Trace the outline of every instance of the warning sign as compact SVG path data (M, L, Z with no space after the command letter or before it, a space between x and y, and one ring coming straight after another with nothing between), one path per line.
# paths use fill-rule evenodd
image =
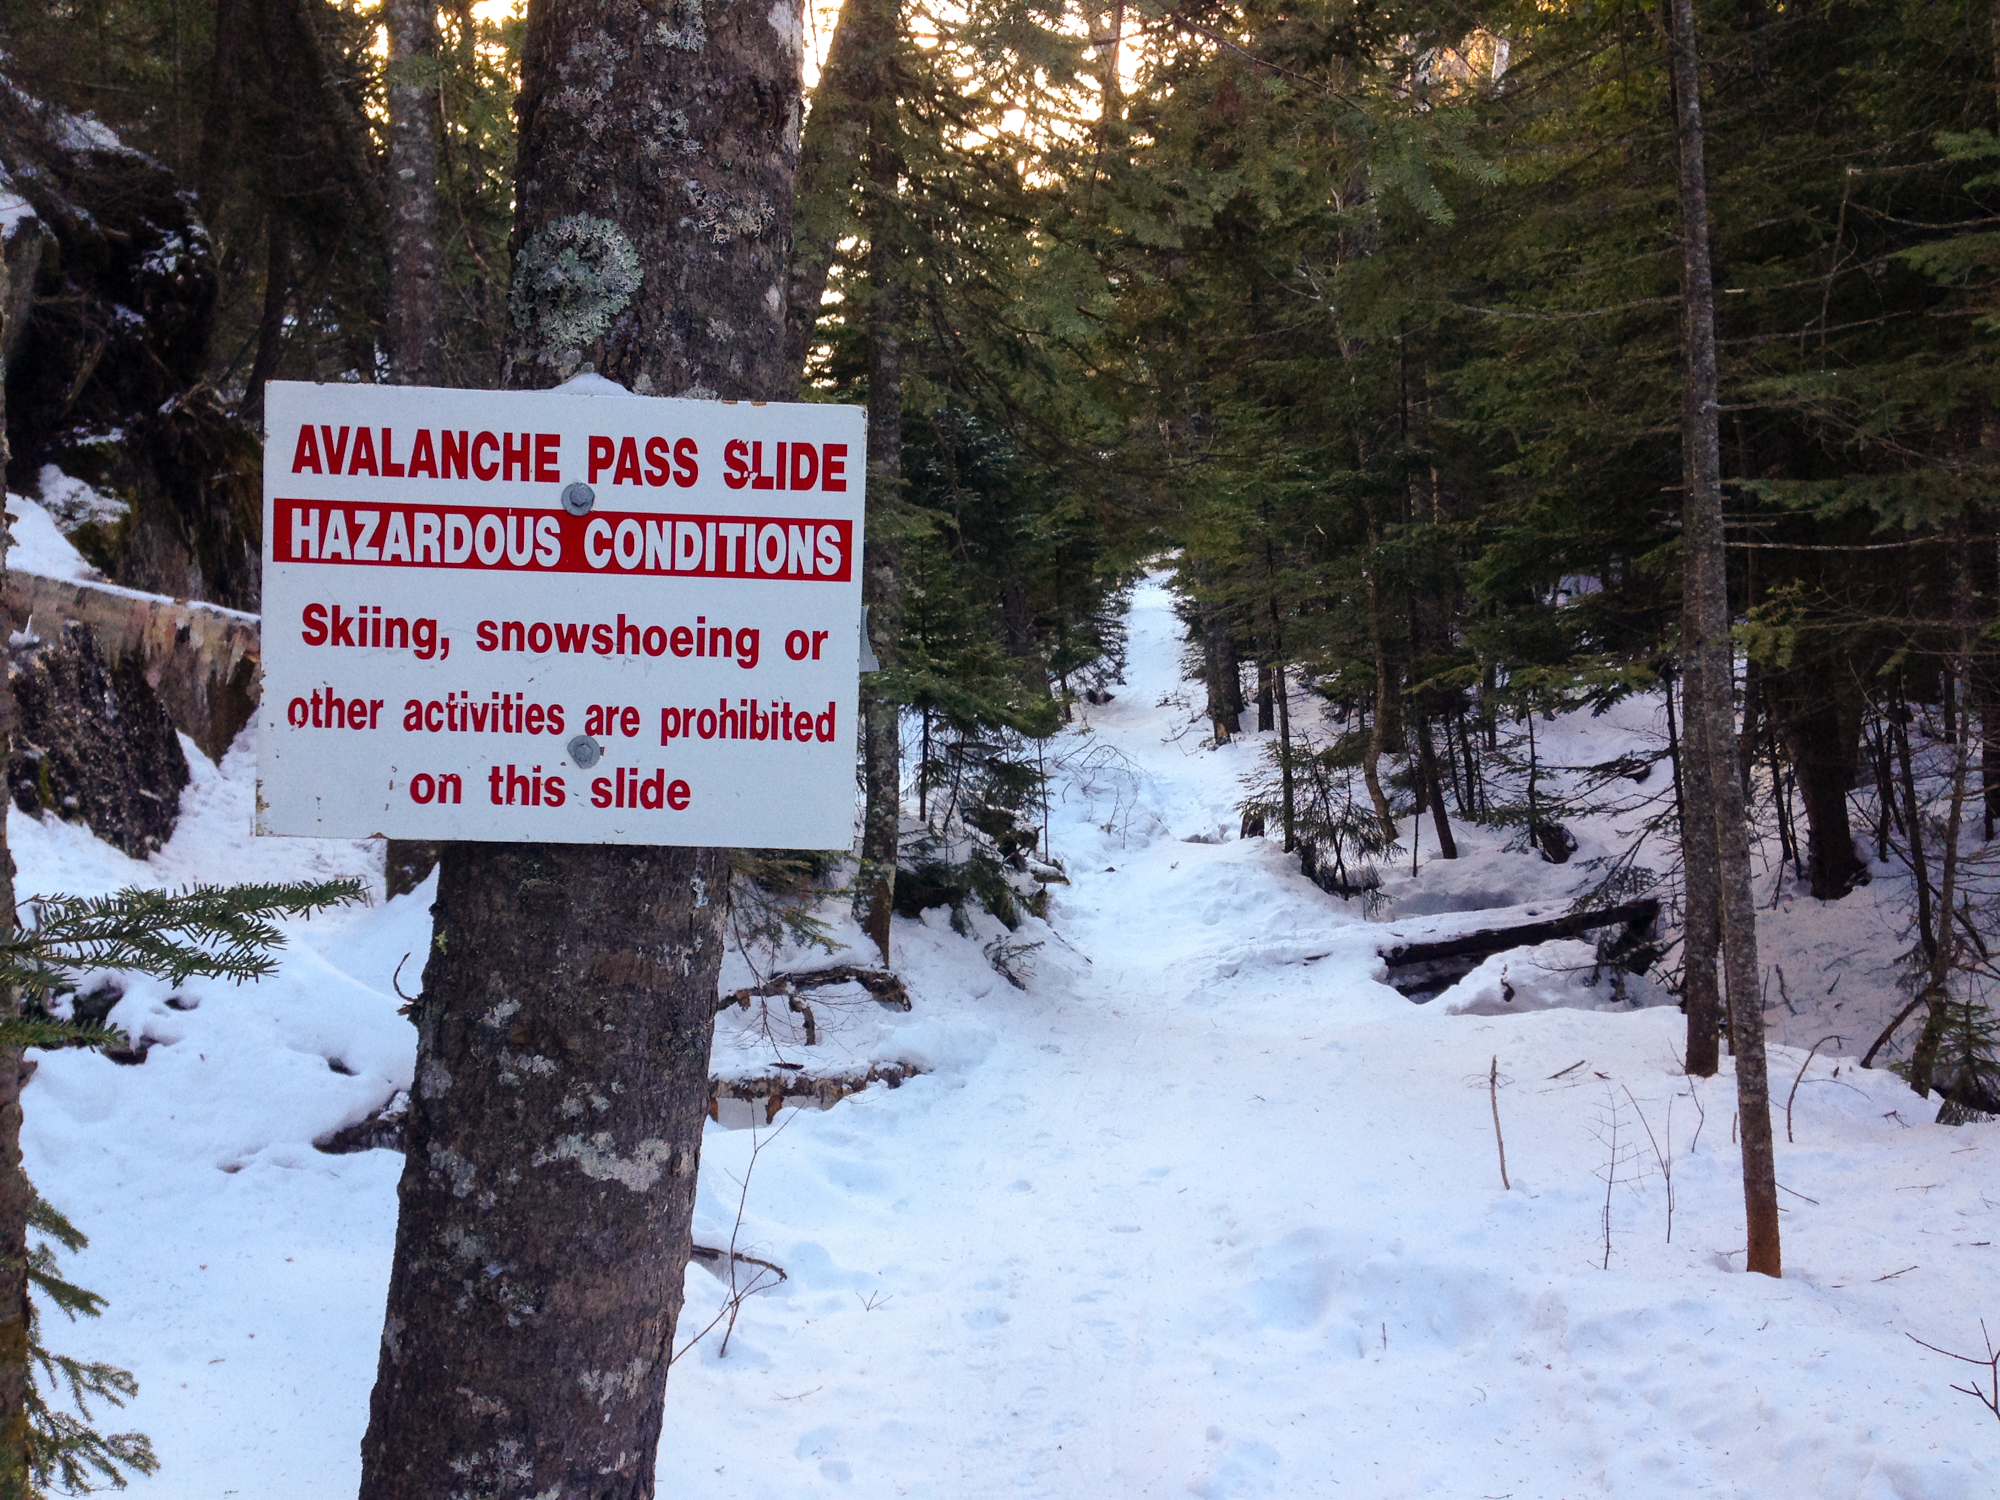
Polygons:
M563 391L526 393L272 382L266 391L264 617L258 832L291 835L827 848L851 844L854 801L865 414L852 406L707 402Z

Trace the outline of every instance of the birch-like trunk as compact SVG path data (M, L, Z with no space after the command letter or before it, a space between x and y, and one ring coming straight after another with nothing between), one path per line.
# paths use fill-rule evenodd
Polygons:
M440 308L441 287L437 179L437 38L434 0L385 0L383 12L388 38L389 177L386 190L389 212L389 266L388 349L393 376L398 384L432 385L441 379Z

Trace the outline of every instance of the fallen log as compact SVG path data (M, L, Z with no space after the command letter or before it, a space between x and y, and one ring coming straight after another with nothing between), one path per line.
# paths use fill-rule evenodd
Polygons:
M762 1110L765 1124L774 1123L784 1107L813 1105L823 1110L877 1083L893 1090L927 1070L910 1062L886 1062L848 1073L808 1075L800 1065L778 1065L781 1070L765 1075L733 1078L711 1077L708 1115L719 1121L723 1099L746 1102ZM316 1138L314 1147L325 1154L349 1154L374 1149L404 1151L408 1092L401 1091L363 1119Z
M722 1101L729 1098L762 1108L765 1124L773 1123L785 1106L815 1105L822 1110L877 1083L893 1089L926 1070L906 1061L873 1064L864 1072L808 1075L797 1065L778 1065L789 1070L758 1076L731 1079L711 1078L710 1118L720 1122Z
M849 965L837 965L819 969L778 974L764 984L740 989L720 997L717 1003L718 1012L733 1004L748 1010L751 998L784 996L795 1000L802 991L832 987L850 982L859 985L879 1004L906 1012L912 1010L912 1003L903 981L889 971Z
M1582 935L1606 927L1623 926L1624 932L1603 948L1604 959L1641 973L1658 955L1651 941L1661 908L1658 899L1646 898L1614 906L1466 933L1450 938L1407 943L1377 950L1387 966L1389 983L1405 996L1428 998L1471 972L1485 958L1504 951Z
M73 620L89 626L104 657L114 662L136 654L174 727L189 735L211 758L219 761L257 706L260 689L260 617L201 601L165 598L106 583L50 578L9 569L0 604L14 629L25 630L32 619L39 634L54 639L62 622Z

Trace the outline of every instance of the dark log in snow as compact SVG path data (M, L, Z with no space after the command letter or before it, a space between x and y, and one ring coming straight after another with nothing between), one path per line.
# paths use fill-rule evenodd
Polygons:
M1626 931L1609 945L1604 956L1636 971L1645 968L1655 955L1649 943L1661 909L1657 899L1646 898L1606 908L1466 933L1451 938L1407 943L1378 950L1388 969L1388 982L1407 998L1428 999L1472 971L1486 957L1513 949L1581 935L1598 929L1622 925Z

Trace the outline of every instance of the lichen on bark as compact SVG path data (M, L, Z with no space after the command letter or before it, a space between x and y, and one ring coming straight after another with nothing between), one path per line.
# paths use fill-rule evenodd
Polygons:
M601 337L638 290L644 277L632 242L612 221L580 212L555 220L530 237L517 258L509 308L516 328L540 343L544 362L573 366L581 361L581 348Z

